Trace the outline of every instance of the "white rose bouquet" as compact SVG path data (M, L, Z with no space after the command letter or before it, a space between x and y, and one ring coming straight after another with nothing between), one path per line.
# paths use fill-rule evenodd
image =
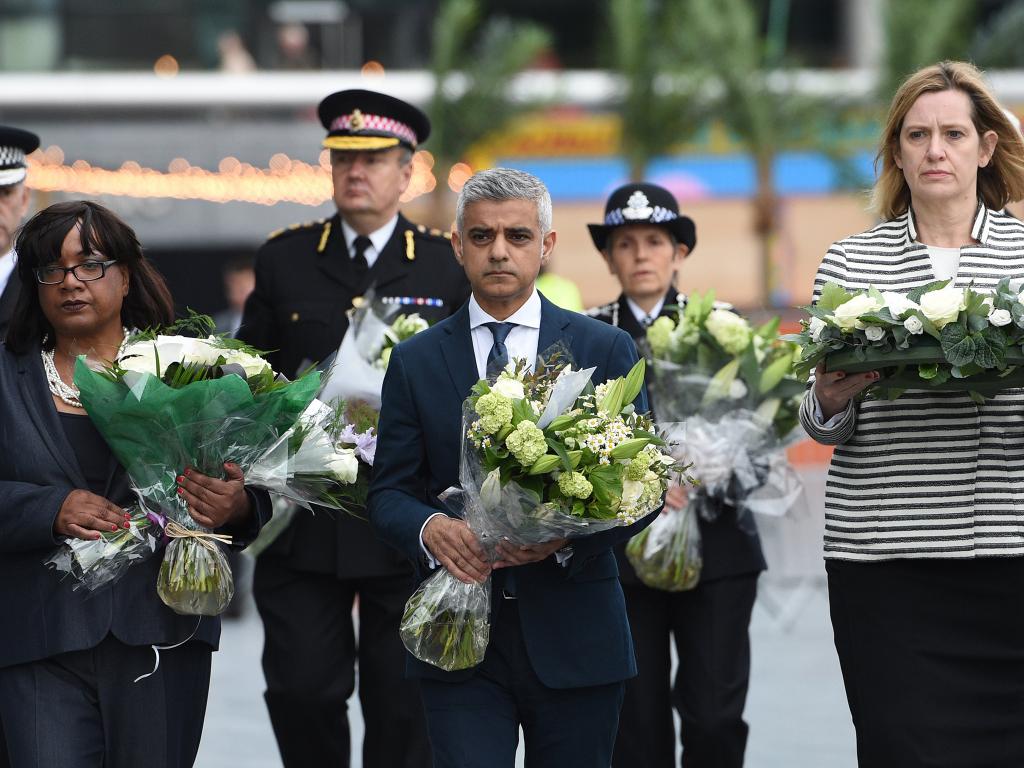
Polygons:
M797 425L800 399L805 388L806 377L799 379L791 370L800 350L796 345L780 339L778 334L779 318L774 318L755 328L744 318L714 299L714 292L688 296L685 307L677 309L675 318L662 315L647 329L646 339L654 361L656 388L655 407L671 421L678 421L709 407L722 411L744 408L759 411L762 417L769 420L780 439L786 437Z
M648 328L646 340L653 358L654 375L650 384L653 407L660 423L681 423L677 438L677 458L690 464L690 472L701 485L690 497L687 509L641 534L628 545L627 552L642 581L655 588L685 589L695 585L699 569L698 536L692 534L694 516L715 521L726 507L735 509L737 525L750 529L748 512L782 515L789 510L801 491L797 475L785 458L784 445L796 433L800 401L805 390L805 377L795 376L792 369L800 348L778 336L779 318L773 318L756 328L709 293L688 296L685 306L676 310L675 317L662 316Z
M1010 278L1004 278L991 293L956 287L945 281L932 282L904 293L882 292L873 287L852 292L833 282L826 283L817 304L804 308L810 317L802 321L803 332L786 337L802 347L796 370L804 376L824 360L827 370L854 372L878 370L884 374L871 393L890 399L898 397L906 388L966 391L979 403L1005 388L1024 386L1024 307L1021 296L1010 289Z
M564 538L576 538L636 522L660 507L669 478L682 469L667 451L648 417L634 412L633 402L643 386L645 365L641 360L627 375L593 387L589 382L594 369L544 368L539 375L528 375L522 362L505 370L494 383L478 381L464 407L464 438L460 476L461 488L448 497L461 499L461 513L487 550L503 539L521 545L532 545ZM407 603L400 630L404 645L416 658L449 671L471 667L481 663L489 639L490 583L466 585L442 569L423 582Z
M231 538L203 530L191 517L178 491L178 479L189 467L209 476L222 476L225 461L236 462L245 474L296 422L316 396L320 375L313 371L292 382L279 378L257 351L236 340L207 335L212 324L208 317L194 315L163 331L132 332L117 360L105 371L92 371L81 357L76 363L75 380L84 409L128 474L147 519L162 526L161 539L169 537L156 589L166 604L179 613L213 615L224 609L233 593L232 575L218 543ZM140 515L135 522L140 538L91 542L96 549L68 543L80 565L88 561L94 574L105 569L123 572L122 561L140 554L135 542L151 534ZM99 579L90 579L88 585L96 586Z
M348 310L349 326L337 351L327 368L328 372L320 398L324 402L364 402L377 410L380 406L380 394L391 353L394 346L429 327L429 323L417 313L399 313L402 305L386 305L375 299L372 291L367 293L358 307Z

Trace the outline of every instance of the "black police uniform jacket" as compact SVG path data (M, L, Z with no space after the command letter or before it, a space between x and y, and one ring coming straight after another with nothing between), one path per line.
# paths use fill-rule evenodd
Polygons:
M238 338L260 349L270 351L268 358L274 369L290 377L311 364L320 364L337 350L348 327L347 310L372 286L376 297L386 302L404 298L433 299L429 304L408 306L407 312L416 312L432 323L452 314L468 299L471 290L446 234L413 224L400 214L394 232L368 273L360 279L354 274L338 213L329 219L296 226L274 233L255 255L256 286L246 303ZM346 578L395 575L410 572L404 557L377 539L367 522L319 508L315 514L299 510L290 526L265 551L288 559L291 568L335 575Z
M699 526L702 538L703 562L700 584L722 578L756 573L767 569L757 531L749 532L741 529L736 520L736 509L725 506L714 523L699 518ZM624 330L637 342L642 353L650 348L638 343L646 337L646 330L636 319L629 307L624 293L616 301L588 310L587 314ZM628 584L641 585L640 581L625 554L625 545L619 545L615 551L619 564L621 581ZM661 315L675 315L666 308L674 306L685 307L686 297L673 287L666 295ZM657 404L648 394L652 411L657 414Z

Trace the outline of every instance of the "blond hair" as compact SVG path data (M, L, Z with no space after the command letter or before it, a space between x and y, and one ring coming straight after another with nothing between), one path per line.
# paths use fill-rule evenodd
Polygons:
M978 169L977 190L986 207L1000 210L1009 202L1024 199L1024 138L1012 124L984 81L982 73L970 63L955 61L944 61L919 70L907 78L894 95L880 140L875 162L877 180L872 193L872 207L884 219L889 220L904 214L911 206L911 193L902 170L896 165L895 154L899 147L900 134L905 117L919 97L926 93L956 90L965 93L971 101L972 121L980 137L988 131L994 131L998 138L992 157L987 165Z

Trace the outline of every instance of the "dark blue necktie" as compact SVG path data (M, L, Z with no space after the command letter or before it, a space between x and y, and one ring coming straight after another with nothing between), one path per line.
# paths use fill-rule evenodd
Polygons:
M487 358L486 367L486 378L491 379L496 378L509 362L508 350L505 341L510 332L517 324L513 323L489 322L484 324L491 332L493 339L493 343Z

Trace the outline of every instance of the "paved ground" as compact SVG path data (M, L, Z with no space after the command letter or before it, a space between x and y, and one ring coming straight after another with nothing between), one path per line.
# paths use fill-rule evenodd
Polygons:
M751 727L746 768L855 768L854 736L831 635L820 553L820 520L808 511L793 518L759 520L771 571L763 580L751 630L753 651L752 678L745 716ZM259 662L263 632L253 609L241 620L226 622L220 652L214 655L213 677L205 731L197 764L198 768L279 768L281 764L261 696L263 685ZM820 471L805 475L810 509L820 510L821 480ZM354 744L360 744L362 724L356 699L350 710ZM360 756L354 755L352 768L361 768Z

